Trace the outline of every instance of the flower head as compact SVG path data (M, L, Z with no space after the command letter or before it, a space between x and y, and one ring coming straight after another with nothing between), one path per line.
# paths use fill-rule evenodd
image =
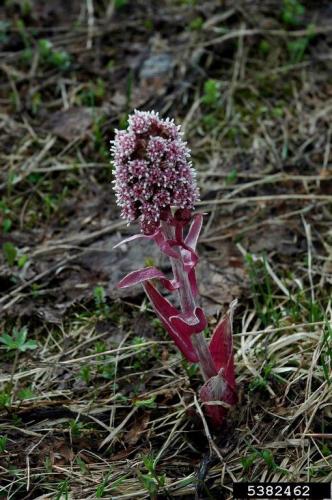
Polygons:
M192 209L199 196L195 175L190 159L190 152L182 138L182 134L179 127L170 119L161 119L156 112L136 111L129 118L128 130L116 132L111 150L113 154L115 169L114 189L116 193L117 204L121 207L121 216L130 222L139 218L142 231L147 234L154 232L159 225L163 213L173 206L184 209Z

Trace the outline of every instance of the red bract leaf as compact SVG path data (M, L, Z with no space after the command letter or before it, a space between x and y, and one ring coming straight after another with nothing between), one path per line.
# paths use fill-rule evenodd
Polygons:
M153 238L156 243L159 247L162 252L168 256L177 259L179 258L179 253L174 250L173 249L170 244L170 240L167 240L163 232L159 229L153 236Z
M210 403L204 405L204 410L211 419L214 425L215 426L219 426L223 423L227 410L227 406L231 407L235 405L237 401L236 391L228 384L223 375L223 369L217 375L212 377L200 388L200 397L203 403ZM225 403L225 407L221 404L219 403ZM218 404L213 404L214 401Z
M234 365L233 344L232 333L233 313L236 306L236 301L233 301L228 312L221 320L216 327L209 345L210 352L216 366L217 370L223 369L223 375L231 387L235 388L235 370Z
M151 239L150 237L143 234L136 234L127 238L126 238L115 245L114 244L113 249L117 248L122 245L128 243L137 239Z
M154 267L147 267L132 272L127 275L118 283L117 288L125 288L139 284L141 284L149 280L155 279L159 279L164 286L167 290L172 291L176 290L180 286L178 282L174 280L172 281L167 279L165 275L161 271Z
M188 360L194 363L198 362L198 358L195 350L190 338L190 335L179 333L171 323L170 318L178 315L179 314L176 308L166 299L165 299L151 283L145 282L143 284L145 291L151 302L156 313L178 348Z
M177 259L179 258L179 253L173 250L161 229L159 227L156 232L151 235L141 234L137 234L129 237L116 244L113 248L116 248L126 243L129 243L138 239L145 239L154 240L159 247L162 252L168 256Z
M196 307L192 313L188 314L182 313L177 315L170 318L170 322L181 335L190 335L194 333L198 333L202 332L207 325L206 317L203 311L200 307Z
M185 239L185 244L193 250L195 250L197 245L198 238L202 227L203 221L203 215L199 214L196 214L193 218L192 222Z

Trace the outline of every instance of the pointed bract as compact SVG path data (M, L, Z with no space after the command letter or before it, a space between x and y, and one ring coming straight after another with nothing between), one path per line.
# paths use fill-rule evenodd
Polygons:
M180 333L175 329L170 321L170 317L175 317L178 313L177 309L172 306L158 291L153 285L148 282L143 284L145 291L151 302L157 315L161 321L175 343L186 359L194 363L198 362L198 357L189 335Z
M233 301L230 306L229 310L224 317L220 320L215 329L209 345L209 349L217 369L218 371L223 368L223 375L231 387L235 388L235 374L233 350L233 343L232 330L233 316L237 301Z
M175 280L169 280L161 271L154 267L147 267L132 272L127 275L118 283L117 288L125 288L139 284L143 283L150 280L156 279L160 280L164 287L168 290L173 291L179 288L180 284Z
M200 397L203 403L205 403L204 408L206 412L215 426L219 426L222 425L228 409L235 405L237 401L237 396L234 387L231 387L225 379L223 375L223 370L221 369L218 374L210 378L200 389Z
M185 244L193 250L195 251L197 244L199 235L201 231L203 222L203 215L201 214L196 214L193 218L185 240Z

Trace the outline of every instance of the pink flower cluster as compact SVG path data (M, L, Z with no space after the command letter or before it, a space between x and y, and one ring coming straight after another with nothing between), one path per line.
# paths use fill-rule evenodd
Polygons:
M117 203L121 208L121 216L130 222L139 218L142 232L146 234L152 234L159 226L164 213L168 213L171 206L186 209L192 209L199 196L194 170L191 165L190 158L190 152L182 138L182 134L179 127L170 119L161 119L155 111L146 112L137 110L129 118L128 130L117 130L111 149L113 155L115 170L114 188L116 195Z

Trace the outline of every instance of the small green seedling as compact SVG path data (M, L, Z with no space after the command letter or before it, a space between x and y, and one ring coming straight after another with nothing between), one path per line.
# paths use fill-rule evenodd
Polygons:
M31 389L29 388L22 388L17 394L17 398L22 401L32 399L35 395Z
M106 302L106 293L104 287L100 286L96 286L93 290L93 295L97 313L101 315L107 316L109 312L109 308Z
M161 488L165 487L166 478L165 474L158 475L156 469L155 470L156 464L156 460L151 456L143 457L143 462L148 472L147 474L143 474L140 472L138 472L138 478L142 485L148 492L151 498L156 498L158 493Z
M9 232L12 226L12 222L11 219L7 218L4 218L2 223L3 231L5 234Z
M286 24L291 26L295 26L300 24L305 11L305 7L297 0L283 0L283 6L281 14L282 21Z
M116 371L115 359L112 357L108 357L106 356L102 358L103 364L99 366L98 367L98 371L101 375L104 378L108 380L113 380L115 379Z
M11 396L7 391L4 391L0 392L0 408L5 408L10 406L11 402Z
M204 24L204 19L200 16L198 16L191 21L189 25L190 30L194 31L198 31L201 30Z
M261 390L263 390L267 388L269 379L274 377L273 376L273 368L274 366L272 362L265 364L262 369L262 375L256 376L250 383L249 387L250 391Z
M38 41L38 46L39 52L41 57L45 59L49 57L52 51L53 46L52 42L46 39L42 39Z
M35 340L27 340L28 331L26 327L22 327L24 328L18 329L14 328L12 335L5 333L4 332L0 338L0 342L6 347L7 351L16 350L20 352L24 352L28 350L34 350L39 346Z
M241 458L241 462L244 472L248 472L252 465L254 465L256 461L260 459L264 461L270 471L278 471L282 474L288 474L289 472L278 465L275 461L273 453L269 449L261 451L252 446L253 445L248 444L248 448L249 448L251 452L248 456Z
M259 46L259 51L262 55L266 55L270 52L271 48L271 46L269 42L266 40L264 39L260 41Z
M98 485L96 492L96 498L103 498L106 492L106 489L108 485L110 480L111 472L108 472L104 477L101 483L101 484Z
M8 439L6 435L2 435L4 436L0 436L0 453L4 453L6 450L7 443Z
M98 354L105 352L107 349L107 345L104 341L100 340L98 340L94 345L94 351L97 355Z
M236 182L238 173L237 172L237 171L234 167L228 174L225 180L226 185L234 184Z
M255 461L257 458L257 453L255 452L250 454L245 457L241 458L241 464L244 472L248 472L248 471L255 462Z
M32 3L29 1L31 0L22 0L19 4L21 12L21 14L23 17L27 17L31 14L32 10Z
M220 91L220 86L219 82L213 79L208 79L210 80L205 81L203 90L204 92L202 98L202 103L210 107L215 107L218 103L219 101L221 96Z
M65 70L69 68L71 63L71 59L69 54L65 51L61 50L55 50L53 46L52 42L46 39L42 39L38 41L38 48L41 59L42 62L50 66L56 67L61 70Z
M52 461L50 457L48 456L47 456L44 461L44 467L47 473L51 473L52 471Z
M154 261L153 257L147 256L149 257L146 257L144 261L144 265L147 267L152 267L156 265L155 260Z
M146 29L151 32L154 28L154 24L152 19L146 19L143 24Z
M191 379L195 377L198 374L199 370L199 365L195 363L187 363L189 362L185 359L182 360L182 365L189 379Z
M96 306L98 307L104 304L106 300L106 298L105 289L101 286L96 286L93 291L93 294Z
M23 19L18 19L16 22L16 27L19 33L23 43L26 48L30 48L31 44L31 38L27 30L24 22Z
M291 41L287 43L287 47L291 63L296 64L300 63L303 59L310 42L315 35L316 31L315 25L311 24L307 27L307 36Z
M136 407L140 408L149 409L156 408L157 405L155 401L156 397L157 396L153 396L148 399L140 400L138 400L134 401L133 405Z
M55 500L69 500L69 483L68 479L65 480L60 482L59 485L56 496L55 495Z
M69 68L71 63L71 59L69 54L65 51L62 50L58 51L54 51L51 56L50 61L51 65L61 70L65 70Z
M21 269L22 269L28 260L30 258L26 255L19 255L19 250L10 242L5 242L3 245L3 253L8 265L12 268L15 264L16 265ZM7 223L7 228L11 228L11 222L12 221L8 220L9 223L9 227Z
M76 438L80 437L84 428L84 424L76 420L70 420L69 425L70 431L72 436Z
M30 107L31 107L31 112L35 115L37 114L41 107L42 101L41 93L40 92L36 92L32 95Z
M114 6L116 9L120 9L124 7L128 2L128 0L113 0L114 2Z
M133 346L136 352L135 353L135 359L132 364L133 368L137 370L138 370L142 369L145 363L148 359L149 358L149 354L142 344L146 344L146 339L143 338L145 337L136 336L130 341Z
M29 259L30 258L26 255L22 255L18 258L17 263L18 267L21 269L23 268Z
M330 448L327 444L323 443L321 447L321 450L322 454L324 457L328 457L332 455L332 452Z
M11 371L11 379L10 386L13 382L13 378L17 365L20 353L26 352L28 350L34 350L39 346L35 340L27 340L28 329L25 327L19 329L14 328L11 336L8 333L4 332L0 338L0 343L3 344L7 351L14 351L15 353ZM14 398L14 395L11 396Z
M12 267L15 263L17 255L17 248L10 242L5 242L3 245L3 253L8 265Z
M89 365L83 365L80 370L79 375L85 384L89 384L91 377L91 369Z
M77 456L75 460L76 463L79 467L82 474L84 475L88 474L89 470L86 464L82 459L80 456Z
M25 49L20 52L19 57L21 62L25 65L30 65L33 58L34 53L31 47L26 47Z
M207 113L203 115L201 120L204 128L204 129L208 131L211 131L217 127L219 123L219 120L215 112L210 112L212 113Z

